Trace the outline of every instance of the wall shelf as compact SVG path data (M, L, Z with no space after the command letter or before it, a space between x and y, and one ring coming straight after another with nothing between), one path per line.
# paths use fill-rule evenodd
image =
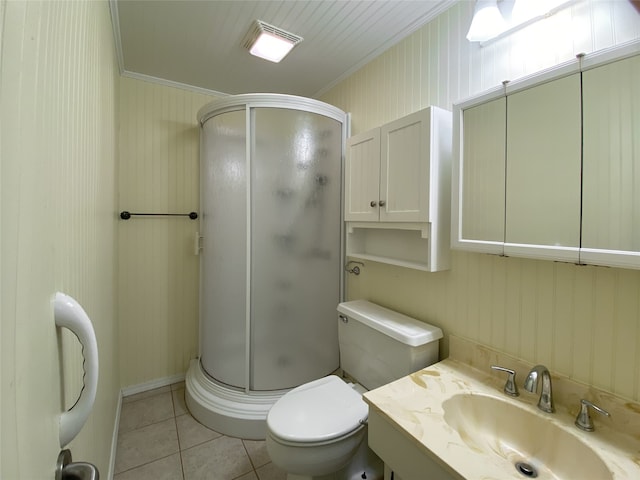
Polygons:
M430 224L426 223L418 224L410 224L400 223L392 224L349 222L347 226L347 256L367 260L426 271L430 271L429 252L429 238Z

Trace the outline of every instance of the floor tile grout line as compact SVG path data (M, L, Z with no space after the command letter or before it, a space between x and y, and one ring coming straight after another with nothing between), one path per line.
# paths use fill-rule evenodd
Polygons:
M118 436L119 437L122 435L127 434L146 427L157 424L168 420L175 416L175 409L173 401L173 396L171 395L171 391L164 391L134 401L130 401L123 404L123 409L133 408L133 404L134 405L139 402L143 402L156 397L163 395L168 395L170 396L172 408L171 409L172 415L161 418L157 418L150 423L142 425L123 431L119 429ZM121 422L124 415L121 415Z
M202 441L186 448L182 450L181 451L181 452L185 452L201 446L208 443L217 442L215 441L221 440L225 438L238 438L239 440L239 437L233 437L227 436L223 434L221 434L217 437L213 438ZM215 432L218 433L220 432Z
M129 433L144 429L145 428L165 422L173 418L175 419L175 415L171 416L169 416L165 418L159 419L151 423L145 424L135 428L121 432L119 430L118 434L118 438L119 438L123 435L129 434Z
M205 444L213 442L220 439L227 438L235 438L233 437L227 437L223 435L218 436L220 437L216 437L211 439L205 440L195 444L183 449L181 448L180 452L186 452L193 449L197 447L199 447Z
M172 392L175 391L177 391L181 389L185 389L186 387L185 381L183 380L184 381L174 383L169 385L170 388ZM176 386L179 385L181 386ZM175 390L174 388L175 386Z
M139 430L160 423L169 421L173 417L173 422L176 433L178 451L135 466L117 473L119 475L137 469L167 458L178 453L179 457L181 473L181 480L187 480L183 455L183 453L191 449L213 441L228 437L217 432L220 436L213 439L210 439L184 449L180 437L178 424L177 420L179 416L190 416L189 410L183 411L178 415L177 408L180 402L178 396L173 394L180 391L183 388L175 388L171 385L169 391L160 391L146 397L131 401L126 403L131 404L150 399L160 395L169 394L171 399L171 415L163 419L123 432L125 434ZM250 454L245 439L240 438L246 457L249 461L250 470L234 478L236 480L253 472L256 479L261 479L255 462ZM260 466L261 468L270 463L270 462Z
M176 430L176 434L178 445L178 453L180 462L180 466L182 475L182 480L185 480L186 477L184 465L182 452L182 448L179 431L177 421L176 404L173 393L173 389L170 389L171 399L173 410L174 415L173 417Z
M126 404L136 403L142 401L164 394L170 393L173 401L173 393L179 391L185 387L179 387L174 390L174 385L179 385L179 381L178 383L164 386L129 395L123 397L123 405ZM142 397L131 401L131 398L139 395L143 395ZM154 390L159 390L152 394L149 392L156 391ZM174 412L175 414L175 407Z
M146 391L131 395L123 397L123 404L135 403L141 401L160 395L173 392L170 388L168 391L159 391L152 394L148 393L154 390L164 390L166 387L159 387L161 388ZM131 397L138 395L143 394L148 394L132 401Z
M253 470L255 476L259 479L255 464L253 460L250 455L246 445L244 439L240 439L248 459Z
M155 462L169 457L178 453L180 460L180 464L183 480L184 480L184 471L182 463L182 458L180 448L179 438L175 413L175 407L171 391L167 392L165 391L131 402L126 403L131 404L141 401L144 401L159 395L169 394L171 399L171 407L172 415L167 417L145 425L123 432L122 435L141 430L150 426L169 421L173 418L176 432L176 437L178 450L168 455L162 456L141 464L122 471L117 473L119 475L137 468L143 467ZM120 442L121 435L119 431L118 442Z
M114 477L118 476L136 469L144 467L161 460L163 460L174 455L180 452L174 452L172 453L152 460L141 464L140 465L136 465L130 468L114 473Z

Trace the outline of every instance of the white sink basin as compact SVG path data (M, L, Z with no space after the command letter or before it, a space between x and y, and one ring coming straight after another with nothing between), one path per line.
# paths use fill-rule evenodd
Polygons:
M443 404L445 422L456 431L467 446L477 452L497 457L498 461L504 461L504 469L510 473L517 469L516 464L520 463L522 478L555 479L593 479L604 480L613 479L613 475L599 456L586 444L578 438L556 424L550 419L512 403L491 396L471 394L459 394L448 398ZM527 471L532 466L536 473L527 475Z

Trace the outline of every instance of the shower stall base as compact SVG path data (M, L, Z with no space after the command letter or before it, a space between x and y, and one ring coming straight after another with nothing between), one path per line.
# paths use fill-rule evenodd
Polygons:
M185 379L185 399L187 407L194 418L207 427L225 435L251 440L263 440L267 437L266 418L270 408L287 390L247 393L241 390L232 388L214 381L204 372L198 359L193 359L191 363Z

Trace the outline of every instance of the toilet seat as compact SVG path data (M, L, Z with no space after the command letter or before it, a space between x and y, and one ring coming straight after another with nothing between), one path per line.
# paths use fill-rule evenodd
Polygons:
M368 417L368 407L358 392L335 375L331 375L308 383L295 388L281 397L272 407L267 417L267 423L270 434L286 442L307 443L313 443L324 442L344 436L359 428Z

